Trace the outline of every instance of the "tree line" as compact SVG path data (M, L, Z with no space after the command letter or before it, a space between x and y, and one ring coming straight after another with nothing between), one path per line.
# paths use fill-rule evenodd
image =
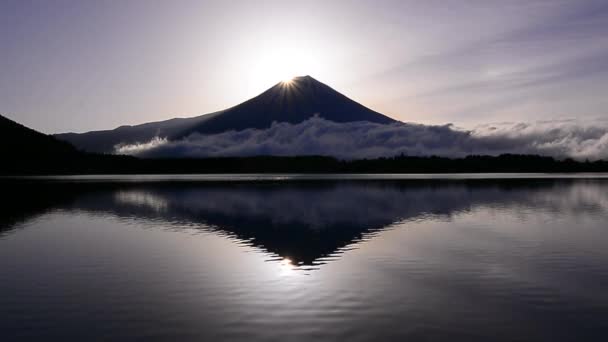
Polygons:
M0 173L6 175L75 174L112 174L227 173L493 173L498 172L513 173L536 172L608 172L608 161L576 161L572 159L559 160L551 157L532 155L505 154L497 156L482 156L474 155L461 158L450 158L433 156L425 157L403 155L387 158L345 160L324 156L274 156L228 157L185 159L170 158L160 159L142 159L131 156L79 153L70 153L59 155L38 155L32 158L25 156L12 156L4 161Z

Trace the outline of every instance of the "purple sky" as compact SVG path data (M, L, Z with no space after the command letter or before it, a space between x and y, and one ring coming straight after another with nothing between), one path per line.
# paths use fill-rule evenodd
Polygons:
M0 113L36 129L49 133L115 128L120 125L204 114L229 107L256 95L286 77L301 74L309 74L369 107L403 121L438 124L451 122L466 128L488 122L545 120L566 118L607 119L608 102L608 1L191 1L52 1L0 0Z

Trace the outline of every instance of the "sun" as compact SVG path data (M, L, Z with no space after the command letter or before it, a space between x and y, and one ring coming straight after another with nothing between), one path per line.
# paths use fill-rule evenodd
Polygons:
M284 83L290 83L295 77L307 75L316 75L321 68L320 60L316 56L306 49L295 47L284 47L282 48L276 48L265 51L252 63L253 71L253 78L257 80L262 80L266 85L275 83L280 81Z
M296 77L301 75L306 74L307 64L309 63L295 53L289 53L284 51L282 52L276 52L270 56L268 58L266 62L262 64L260 72L265 74L268 79L272 79L273 82L281 81L287 83L288 83Z
M336 68L332 68L336 62L336 58L332 54L333 50L322 45L317 41L312 41L308 39L301 39L296 34L290 35L276 36L266 41L257 43L244 53L235 55L234 68L230 70L232 80L241 92L239 98L253 97L278 83L286 86L294 83L293 78L309 75L317 79L333 80L337 77Z

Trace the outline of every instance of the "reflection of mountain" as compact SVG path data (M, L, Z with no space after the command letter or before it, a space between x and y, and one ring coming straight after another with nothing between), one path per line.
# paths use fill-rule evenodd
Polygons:
M114 130L96 131L79 134L73 133L59 134L55 136L61 139L67 141L86 151L107 153L114 152L114 146L121 143L129 144L147 142L156 136L168 138L169 140L178 139L193 133L210 134L234 130L238 131L249 128L269 128L273 122L280 122L299 123L318 115L329 121L340 122L366 121L384 124L396 121L374 111L350 99L324 84L309 76L295 77L291 82L281 82L255 97L240 104L222 111L191 118L179 118L133 126L122 126Z
M224 232L264 249L303 264L311 264L320 258L334 254L341 248L360 240L368 233L380 230L396 222L429 217L446 217L482 206L540 209L556 213L567 211L582 214L595 210L608 211L608 182L580 180L576 181L536 180L532 182L523 180L419 181L393 182L335 182L202 184L196 183L102 184L53 183L21 185L4 194L10 196L8 212L2 214L0 223L4 229L10 229L15 223L53 208L111 214L127 218L163 221L170 225L174 223L201 224L208 228Z

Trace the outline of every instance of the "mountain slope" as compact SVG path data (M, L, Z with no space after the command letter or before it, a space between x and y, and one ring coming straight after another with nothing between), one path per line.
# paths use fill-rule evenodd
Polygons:
M81 134L69 133L55 135L60 139L65 140L84 150L92 152L110 153L114 151L114 146L123 143L147 142L156 136L167 138L171 140L178 139L193 133L210 134L233 130L242 130L250 128L269 128L273 122L280 122L299 123L317 115L331 121L338 122L366 121L385 124L396 121L374 111L350 99L324 84L309 76L295 78L289 82L281 82L256 97L231 108L219 112L187 119L176 119L133 126L122 126L114 130L96 131Z
M219 112L188 118L176 118L163 121L147 123L131 126L125 125L112 130L93 131L85 133L70 133L56 134L55 137L68 142L87 152L102 153L110 153L114 151L114 146L122 143L129 144L149 141L157 136L164 137L169 137L177 135L193 126L197 125L218 114Z
M288 82L281 82L256 97L229 109L214 117L181 133L177 138L196 132L206 134L223 132L229 130L241 130L249 128L267 128L274 122L280 122L299 123L308 119L315 115L319 115L325 119L336 122L366 121L384 124L394 122L395 120L374 111L350 99L322 83L309 76L295 78Z

